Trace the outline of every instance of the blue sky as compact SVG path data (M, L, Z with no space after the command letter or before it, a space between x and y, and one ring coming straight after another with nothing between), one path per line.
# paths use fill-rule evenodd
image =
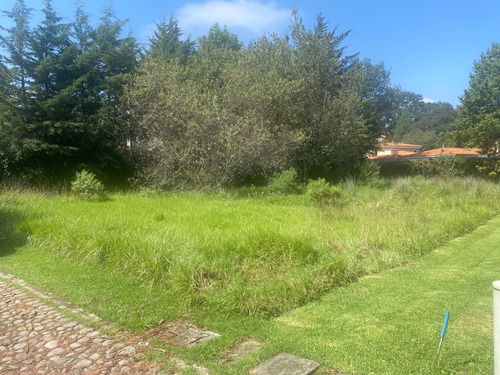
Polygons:
M164 0L116 0L111 3L119 19L130 19L127 28L141 42L146 42L156 21L174 14L185 34L195 38L206 33L213 23L225 24L245 42L271 32L282 34L287 31L291 10L297 6L307 26L312 27L318 13L322 14L333 28L338 24L338 32L351 31L344 44L349 54L360 53L361 58L370 58L373 63L383 62L390 71L392 83L429 99L448 102L454 105L459 104L459 98L467 87L473 64L494 42L500 42L500 0L422 0L418 1L410 0L327 0L313 1L296 0L292 1L242 0L194 0L190 1ZM53 0L54 7L59 14L73 20L74 4L70 0ZM103 7L103 0L83 0L87 12L97 21ZM42 0L25 0L29 7L34 9L34 24L40 19L39 11L43 6ZM10 10L16 0L0 0L0 10ZM7 18L1 17L0 23L5 24Z

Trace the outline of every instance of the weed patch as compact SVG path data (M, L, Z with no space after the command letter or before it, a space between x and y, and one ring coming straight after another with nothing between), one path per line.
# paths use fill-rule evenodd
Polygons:
M112 274L126 276L150 289L161 287L166 299L178 301L177 305L185 311L213 311L270 318L316 299L333 288L348 284L362 276L400 265L431 250L449 239L470 231L499 212L498 187L490 183L468 179L428 180L421 178L407 178L376 188L349 183L349 192L319 181L317 188L308 187L309 193L245 198L238 194L218 196L194 193L159 195L130 194L114 195L107 201L82 200L67 196L45 196L41 194L3 193L0 197L0 233L17 233L29 238L29 245L37 248L40 253L67 259ZM310 201L311 190L317 192L321 206ZM19 218L9 216L14 211Z

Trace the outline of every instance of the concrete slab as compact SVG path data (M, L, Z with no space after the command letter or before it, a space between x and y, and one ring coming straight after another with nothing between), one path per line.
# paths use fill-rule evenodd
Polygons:
M262 363L250 372L253 375L309 375L314 373L319 366L319 363L293 355L285 353L281 353Z

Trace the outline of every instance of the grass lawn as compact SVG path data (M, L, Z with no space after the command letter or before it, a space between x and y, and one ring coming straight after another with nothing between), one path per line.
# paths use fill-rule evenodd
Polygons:
M165 320L187 319L220 333L221 337L193 349L164 348L185 359L206 366L215 374L242 374L281 350L321 362L320 375L337 371L356 374L492 373L491 306L491 281L500 277L496 269L500 256L495 249L500 241L499 219L495 219L475 232L423 256L450 239L473 229L499 212L498 187L469 179L445 182L409 179L398 181L381 190L347 186L348 201L343 207L319 207L307 201L304 196L272 197L254 197L191 195L187 194L152 197L117 195L105 202L87 202L68 197L49 197L38 194L0 194L0 268L59 295L126 329L141 333ZM233 364L220 364L221 357L235 342L252 336L265 344L259 352ZM452 312L439 366L432 365L446 308Z
M325 296L321 300L295 310L274 320L273 332L276 342L285 343L282 349L313 358L328 367L336 368L341 372L367 374L454 374L461 372L468 374L493 374L492 281L500 279L500 217L496 217L487 224L468 235L456 239L404 267L386 271L374 276L366 277L351 285L339 288ZM446 309L450 309L450 318L438 366L433 366Z

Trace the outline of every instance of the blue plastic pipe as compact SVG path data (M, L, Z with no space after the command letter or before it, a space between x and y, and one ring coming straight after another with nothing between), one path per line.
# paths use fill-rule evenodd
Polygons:
M450 313L449 310L446 310L446 312L442 330L440 336L440 340L436 357L434 363L434 365L436 365L438 360L441 348L445 334L449 318Z
M443 339L445 334L449 318L450 313L449 310L447 310L445 315L445 319L443 325L443 327L441 333L440 338Z

